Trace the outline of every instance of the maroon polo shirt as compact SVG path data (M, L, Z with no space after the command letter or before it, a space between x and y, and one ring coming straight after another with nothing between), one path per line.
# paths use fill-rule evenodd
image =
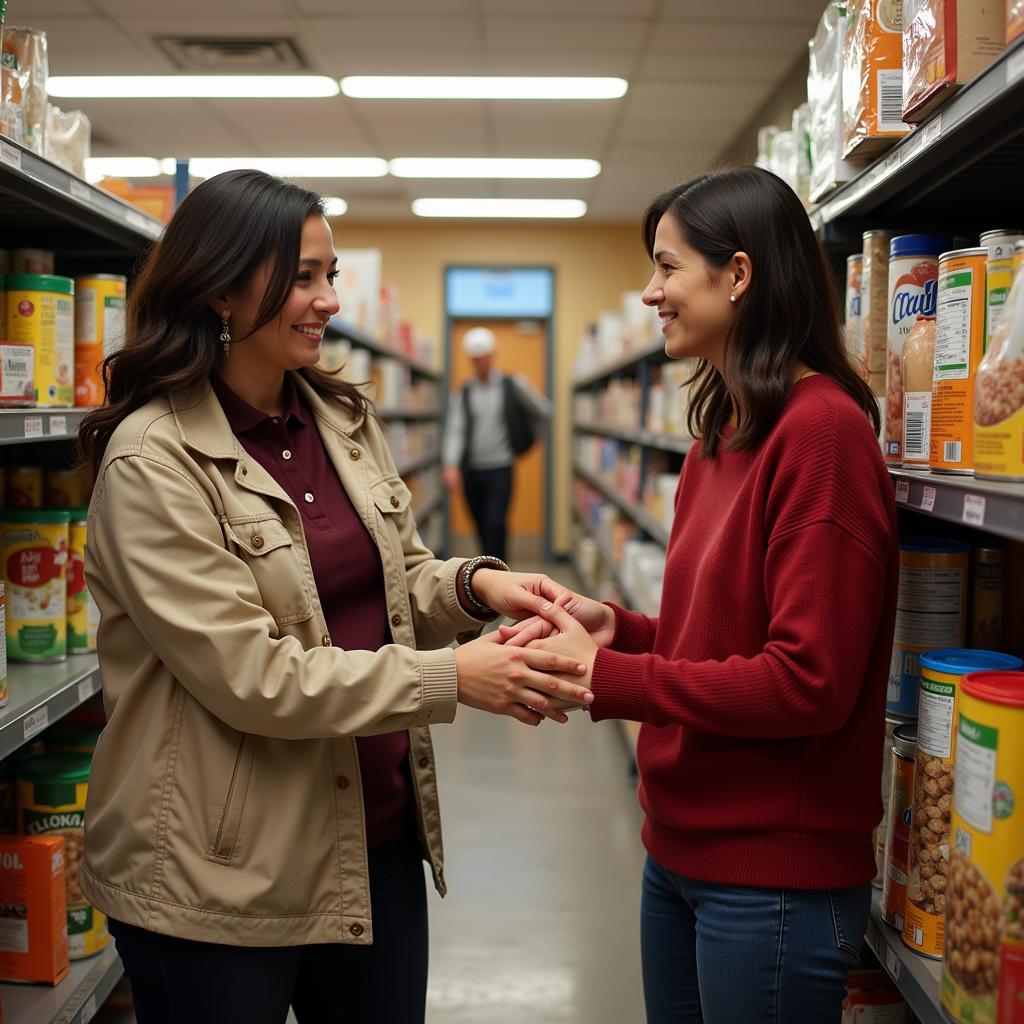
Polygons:
M213 386L231 427L244 449L271 474L300 512L315 583L333 645L342 649L375 651L391 642L382 565L378 548L354 508L325 449L313 417L290 377L286 375L284 399L285 418L271 417L247 404L217 376ZM408 763L410 744L407 730L376 736L356 738L365 811L367 842L371 847L399 834L413 819L412 789Z

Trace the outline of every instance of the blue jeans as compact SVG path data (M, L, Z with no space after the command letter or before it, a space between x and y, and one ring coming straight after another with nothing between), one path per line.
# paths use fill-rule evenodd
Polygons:
M869 884L841 890L782 890L719 885L683 878L648 857L644 870L641 912L641 943L647 1024L839 1024L846 976L856 964L866 928L871 900Z
M513 490L513 468L509 466L495 469L465 469L463 473L464 493L480 539L481 552L505 560L507 549L507 518Z

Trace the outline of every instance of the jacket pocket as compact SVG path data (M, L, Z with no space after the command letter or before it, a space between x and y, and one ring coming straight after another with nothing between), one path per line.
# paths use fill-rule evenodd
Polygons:
M237 554L248 564L258 587L263 605L279 624L284 625L309 619L313 614L310 588L306 579L306 573L294 548L292 539L282 521L275 516L265 517L247 517L224 521L224 528L228 541L234 545Z
M400 477L395 476L381 479L372 485L371 490L374 504L386 521L390 518L408 512L411 502L411 493Z
M253 738L247 734L242 734L222 807L207 854L207 859L222 863L229 863L234 855L241 826L254 763Z

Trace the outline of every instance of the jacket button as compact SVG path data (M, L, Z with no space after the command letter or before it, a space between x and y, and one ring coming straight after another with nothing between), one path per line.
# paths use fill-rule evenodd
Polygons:
M400 625L402 621L401 616L397 615L392 616L391 621L392 625L396 626Z
M248 468L243 465L241 469L241 472L243 476L247 475L247 469Z
M400 504L399 500L396 496L392 496L390 500L392 507L397 509Z
M351 785L347 777L338 775L335 780L337 788L342 790L346 790Z
M364 927L357 923L350 926L350 933L355 937L359 937L363 935Z
M259 550L263 548L265 542L263 536L256 534L251 539L251 544L254 549Z
M329 635L326 634L321 637L321 643L323 647L331 647L331 639Z
M355 461L358 461L361 457L361 453L358 449L354 448L350 450L350 458Z
M429 767L430 763L429 757L425 756L421 756L418 761L419 767L425 769Z

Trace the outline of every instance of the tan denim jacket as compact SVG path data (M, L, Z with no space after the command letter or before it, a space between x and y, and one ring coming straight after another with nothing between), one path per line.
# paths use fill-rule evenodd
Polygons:
M88 899L112 917L150 930L195 940L255 946L372 941L365 835L356 736L410 729L412 771L422 833L438 890L445 893L439 810L429 725L454 720L458 681L451 639L479 631L482 623L463 612L454 589L460 560L437 561L419 539L405 487L376 421L353 418L338 400L318 395L298 377L330 458L381 554L393 643L374 653L333 648L317 594L299 513L278 484L238 443L212 390L191 401L157 400L129 416L116 430L101 466L89 515L88 584L100 607L99 655L108 722L96 751L88 796L86 850L79 882Z

